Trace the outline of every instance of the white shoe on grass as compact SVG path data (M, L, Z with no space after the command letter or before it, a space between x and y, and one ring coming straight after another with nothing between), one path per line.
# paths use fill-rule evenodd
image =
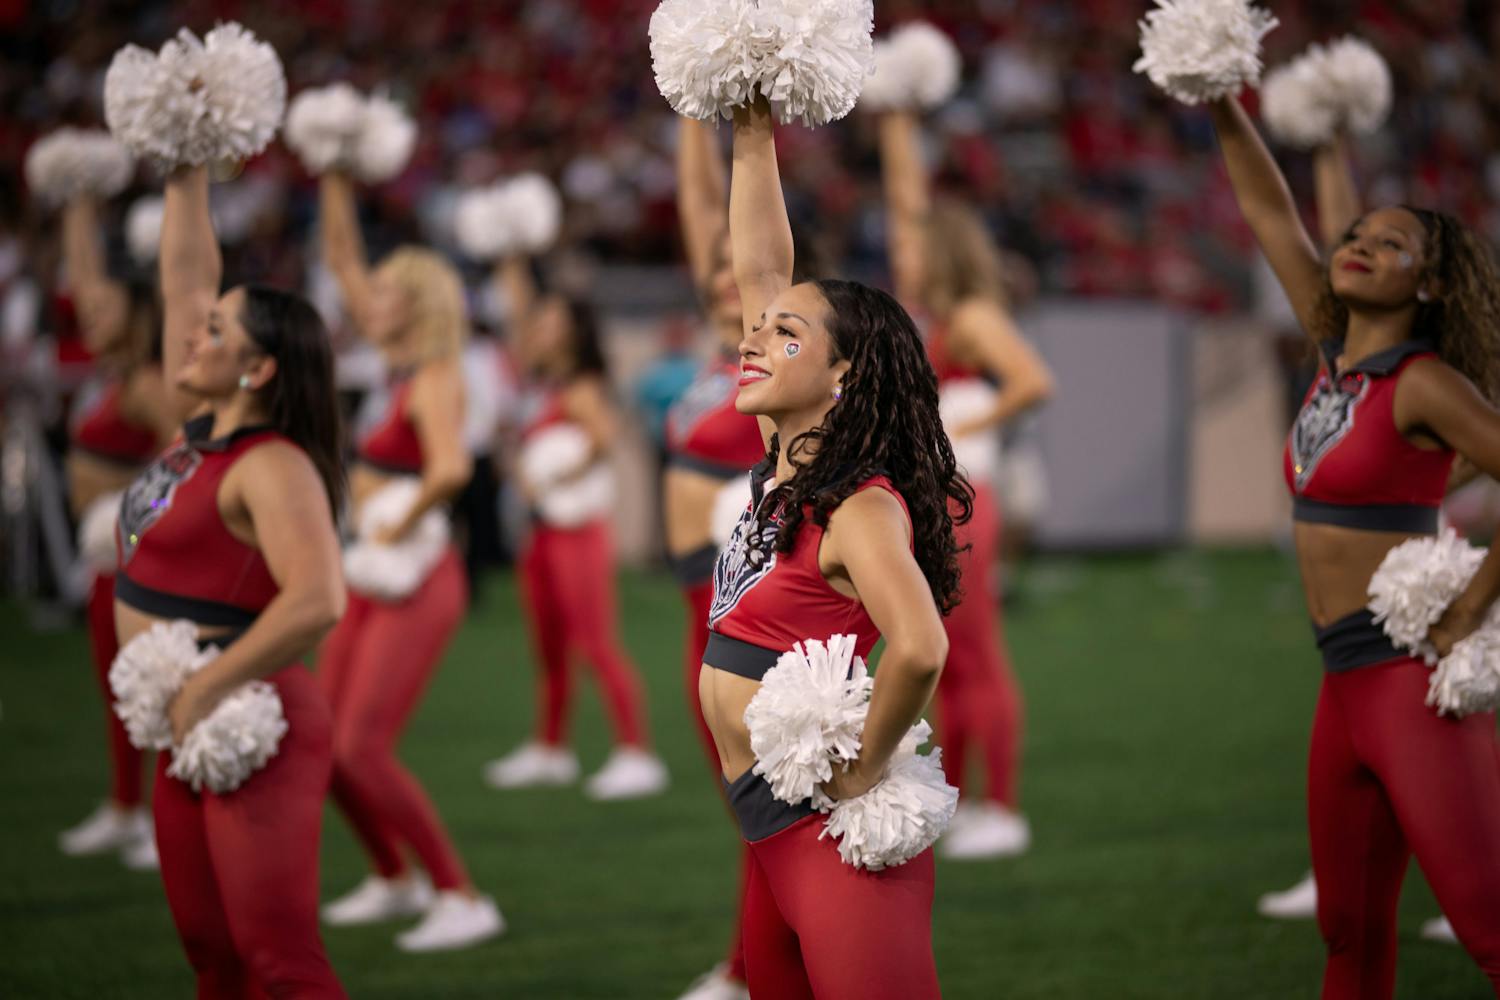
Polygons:
M1257 911L1263 916L1275 919L1312 919L1316 917L1317 907L1317 888L1314 876L1310 872L1304 879L1286 890L1264 894L1258 900Z
M955 812L955 820L940 842L940 852L944 857L955 860L978 860L1011 857L1026 853L1031 843L1030 827L1025 817L995 802L985 802L978 805L970 805L961 818Z
M602 768L585 782L585 793L589 798L602 801L630 799L655 795L664 792L669 784L669 775L663 762L655 755L635 747L625 746L613 750Z
M429 880L424 874L412 873L396 880L370 874L351 892L323 906L321 912L324 922L331 926L354 926L412 917L424 913L432 905L434 894Z
M72 856L89 856L127 849L142 841L152 839L152 828L149 816L144 808L123 809L111 802L104 802L80 824L61 832L58 839L59 846L63 853Z
M728 974L727 964L721 963L707 973L695 980L677 1000L750 1000L750 994L745 983L731 978Z
M1420 931L1420 936L1426 940L1453 944L1457 944L1458 940L1450 922L1446 917L1441 916L1424 922Z
M396 938L399 949L409 952L430 952L465 948L498 936L505 931L504 919L493 900L488 897L474 898L457 891L444 891L438 893L423 920L415 927Z
M540 786L558 786L572 784L579 777L579 765L575 754L567 748L529 741L505 756L489 762L484 766L484 780L492 787L499 789L511 789Z
M154 831L148 824L148 834L144 838L121 850L121 859L125 867L133 871L156 871L161 867L157 848L154 838Z

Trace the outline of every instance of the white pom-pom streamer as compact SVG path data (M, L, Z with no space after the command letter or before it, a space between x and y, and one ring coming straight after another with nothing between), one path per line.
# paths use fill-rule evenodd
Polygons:
M525 173L505 184L502 190L516 248L522 252L534 254L545 250L556 240L562 217L562 202L555 186L545 177L536 173Z
M945 33L926 22L910 22L893 31L889 37L875 42L873 49L874 72L865 83L859 101L860 107L876 111L937 107L949 100L957 90L960 81L961 61L957 48Z
M320 174L337 167L349 167L354 159L354 148L363 123L365 101L358 91L348 83L340 82L324 87L308 89L298 93L289 105L284 132L286 142L310 173Z
M969 378L945 382L940 392L939 411L959 465L967 477L974 481L988 482L993 479L999 466L1000 446L998 433L991 429L954 437L953 431L963 425L993 412L998 394L997 390L984 379Z
M748 476L736 476L720 487L716 494L710 520L711 536L716 546L721 548L729 543L736 526L749 508L753 498Z
M126 241L131 256L137 265L145 266L154 262L159 254L162 221L164 217L164 202L160 196L146 196L136 200L128 210L125 222Z
M615 500L614 475L607 462L597 460L589 464L592 447L589 437L581 428L571 424L559 424L543 429L526 440L520 456L520 476L529 488L541 518L551 525L564 528L577 527L609 513Z
M1292 62L1268 74L1262 90L1262 114L1272 134L1282 141L1305 149L1328 143L1341 128L1357 133L1369 133L1381 127L1389 113L1392 96L1392 81L1386 62L1367 42L1349 36L1327 46L1314 45Z
M700 120L732 116L733 109L749 104L757 93L768 98L779 121L818 125L841 118L853 108L873 62L871 35L874 17L870 0L666 0L653 13L650 29L653 67L659 89L677 113Z
M402 107L385 95L377 93L370 96L365 103L362 129L359 135L355 151L355 169L361 179L369 183L383 183L399 175L410 161L417 140L417 126L414 120Z
M1244 86L1258 83L1262 66L1260 56L1261 39L1278 24L1275 17L1246 0L1155 0L1157 6L1139 23L1142 55L1133 66L1135 72L1145 73L1156 86L1179 101L1192 105L1234 95Z
M218 795L234 791L273 758L288 729L281 700L274 686L265 681L255 680L242 685L219 702L210 714L195 725L187 734L181 746L174 747L167 775L190 784L194 791L208 790ZM195 669L199 669L210 660L204 658Z
M132 44L117 52L105 80L105 113L111 132L132 153L168 169L177 166L241 161L261 152L273 137L286 109L286 85L281 63L274 50L237 23L220 24L201 40L184 28L155 55Z
M1437 662L1429 680L1429 688L1425 703L1443 714L1462 717L1471 713L1500 710L1500 617L1493 609L1482 627L1473 634L1454 644L1448 655Z
M1411 539L1390 549L1373 575L1368 586L1369 607L1378 623L1395 644L1423 656L1430 663L1435 662L1435 650L1426 640L1426 633L1469 582L1484 556L1484 551L1470 545L1449 528L1437 536Z
M454 234L460 248L466 256L482 261L496 260L510 252L515 243L503 188L497 185L467 191L459 196L454 213Z
M142 750L166 750L172 746L172 733L166 710L185 678L200 658L213 655L199 651L197 643L197 627L190 621L155 622L151 628L138 634L119 650L110 668L108 677L114 698L114 709L123 724L132 745Z
M836 836L841 859L851 865L874 871L901 865L930 848L948 827L957 808L958 790L946 782L941 764L941 749L935 748L927 755L898 751L881 781L863 795L838 802L832 809L821 836Z
M536 173L527 173L510 180L465 192L459 197L454 216L454 233L462 252L475 259L486 261L516 253L536 254L548 249L557 238L562 219L562 202L555 186L545 177Z
M117 567L118 551L116 541L116 531L123 492L111 492L95 499L84 512L79 522L77 541L79 554L97 573L113 573Z
M450 535L448 520L440 510L429 509L406 535L393 543L383 544L374 540L376 533L403 520L414 505L421 491L420 480L408 477L396 480L383 487L361 504L358 516L358 539L345 550L343 559L346 581L351 588L364 595L386 602L398 602L413 593L427 578L447 551Z
M128 151L106 131L95 129L88 130L62 128L40 139L29 148L25 161L25 176L28 187L49 204L58 205L84 195L106 198L116 195L128 185L134 173L134 163Z
M808 800L832 776L834 763L857 759L872 681L862 658L854 656L855 635L835 635L825 642L810 638L780 656L777 665L765 674L744 715L755 759L754 771L766 779L777 799L794 805Z

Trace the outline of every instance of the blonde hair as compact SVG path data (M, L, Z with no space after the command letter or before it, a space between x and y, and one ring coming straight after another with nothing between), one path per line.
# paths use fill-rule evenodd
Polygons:
M1008 308L1003 266L999 252L983 220L969 207L950 198L938 197L933 200L924 229L925 275L923 297L926 308L936 316L945 316L961 303L972 298L982 298Z
M453 265L439 253L420 246L404 245L391 252L382 260L380 267L407 296L410 312L410 326L415 329L423 360L455 357L462 352L469 330L467 308L462 280Z

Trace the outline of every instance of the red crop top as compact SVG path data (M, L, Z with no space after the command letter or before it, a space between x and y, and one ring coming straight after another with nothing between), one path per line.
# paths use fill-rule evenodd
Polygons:
M1429 343L1409 341L1374 355L1336 374L1331 374L1342 343L1325 344L1326 364L1311 387L1289 435L1284 454L1284 476L1294 498L1294 516L1296 520L1366 529L1418 533L1436 533L1438 509L1445 495L1454 454L1450 449L1430 450L1419 448L1404 437L1394 420L1394 397L1401 373L1415 360L1436 356Z
M361 437L356 451L359 461L379 471L396 475L420 475L424 463L420 439L409 412L409 402L413 384L410 372L393 377L389 387L389 398L380 420Z
M225 475L242 456L265 442L288 439L266 427L245 427L223 438L206 440L212 417L189 422L182 438L157 459L128 487L121 507L117 535L120 568L116 578L115 598L138 610L159 617L186 618L200 624L247 627L280 590L259 550L230 534L218 509L218 490Z
M929 360L939 383L955 380L983 377L984 373L975 368L958 364L952 358L948 345L949 331L944 324L934 324L929 330L926 341L926 347Z
M738 391L739 365L737 361L716 360L705 367L684 394L669 408L666 426L667 443L670 450L670 465L695 471L724 480L743 474L763 458L766 451L758 421L754 416L741 413L734 406Z
M83 396L72 427L71 441L74 448L109 462L133 467L143 465L157 455L159 449L156 430L148 426L130 422L123 413L121 405L124 385L120 379L110 379L100 384L92 391Z
M727 544L720 553L714 571L714 597L709 612L710 638L703 660L709 665L758 680L794 644L809 638L824 639L835 634L856 634L856 655L867 657L881 636L860 601L837 592L822 575L817 560L825 529L815 524L810 515L803 522L790 553L777 553L772 546L783 519L774 511L757 544L748 544L748 534L755 529L755 504L748 506ZM906 512L906 502L887 477L877 476L860 485L855 493L874 488L885 489L897 498ZM776 502L774 492L759 503Z

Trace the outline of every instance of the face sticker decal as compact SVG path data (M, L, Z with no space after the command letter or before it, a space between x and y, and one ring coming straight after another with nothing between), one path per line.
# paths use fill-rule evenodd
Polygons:
M800 343L795 341L789 341L784 346L784 350L785 356L789 359L795 358L801 351L802 347Z
M1413 266L1414 259L1410 253L1403 251L1398 254L1398 264L1404 269L1409 269Z

